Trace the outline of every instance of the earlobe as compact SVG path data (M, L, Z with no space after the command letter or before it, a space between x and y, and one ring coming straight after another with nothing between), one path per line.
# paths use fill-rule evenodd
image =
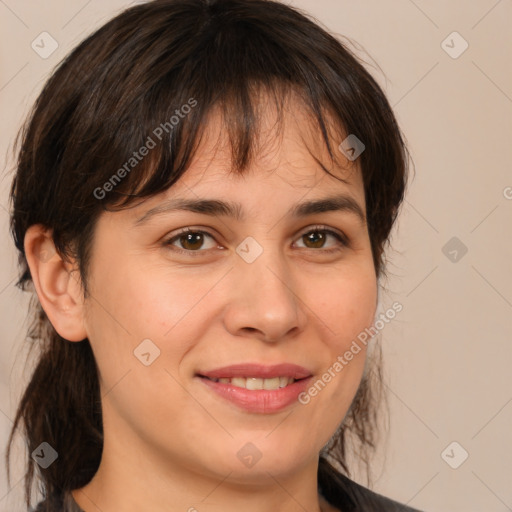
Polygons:
M78 271L73 268L72 264L64 260L55 249L51 231L41 225L33 225L27 230L24 241L25 253L34 285L40 302L50 321L60 336L70 341L81 341L87 337L84 321L84 301Z

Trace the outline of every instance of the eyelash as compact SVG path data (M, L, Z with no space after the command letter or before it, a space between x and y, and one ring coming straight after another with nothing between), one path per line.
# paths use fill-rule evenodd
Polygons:
M327 254L336 253L350 246L348 238L339 233L329 229L325 226L317 225L319 226L314 226L303 232L299 237L299 239L308 234L313 233L323 233L334 236L342 246L329 249L321 249L306 248L306 250L319 252L320 251ZM199 234L203 234L215 239L215 237L210 233L204 230L187 227L183 229L168 239L164 240L163 245L166 247L172 247L172 251L189 256L198 256L207 251L203 250L197 250L195 251L182 249L171 244L187 233Z

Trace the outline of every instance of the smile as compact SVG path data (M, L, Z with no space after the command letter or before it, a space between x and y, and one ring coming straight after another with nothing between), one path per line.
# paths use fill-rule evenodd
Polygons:
M212 378L204 377L214 382L219 382L223 384L229 384L233 386L250 390L275 390L286 387L297 381L291 377L282 376L280 377L268 378L246 377L220 378Z

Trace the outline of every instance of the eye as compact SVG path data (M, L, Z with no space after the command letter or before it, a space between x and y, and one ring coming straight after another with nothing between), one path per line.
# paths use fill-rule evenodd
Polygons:
M346 236L323 226L314 226L300 236L298 240L304 240L306 244L312 244L304 248L324 253L330 253L339 251L349 246L349 242ZM209 238L214 241L214 236L203 230L188 227L163 242L166 247L172 247L172 250L186 255L197 256L205 251L203 246L205 237ZM325 244L329 237L333 238L336 242L332 248L324 248ZM205 249L219 248L221 247L213 243L210 247ZM181 247L176 246L175 243L179 243Z
M174 251L185 254L197 255L193 253L204 252L199 250L204 243L204 236L208 237L214 240L212 235L202 230L190 228L185 228L177 234L164 242L164 246L171 246ZM175 242L179 242L181 244L181 248L174 246Z
M312 244L312 247L305 246L308 249L320 249L325 253L330 253L341 250L349 246L349 242L346 236L322 226L315 226L313 229L309 228L309 230L301 235L299 239L304 241L308 244ZM330 237L334 238L337 242L333 248L324 249L324 245L329 236Z

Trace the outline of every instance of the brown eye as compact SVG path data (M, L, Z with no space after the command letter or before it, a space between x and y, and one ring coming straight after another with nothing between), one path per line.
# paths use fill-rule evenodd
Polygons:
M331 230L322 228L316 228L303 234L301 238L307 249L318 249L324 252L331 252L340 250L349 246L348 240L340 234ZM334 247L324 248L329 237L334 238L337 242Z
M187 250L193 250L200 249L203 243L203 233L186 233L188 234L181 235L177 238L180 242L182 247Z
M326 235L325 234L318 231L315 231L302 236L305 243L310 243L313 245L309 248L321 248L324 244L326 239Z
M187 228L164 242L164 246L170 247L175 251L188 254L198 253L202 253L209 249L215 247L215 244L204 249L205 237L214 240L212 235L204 231Z

